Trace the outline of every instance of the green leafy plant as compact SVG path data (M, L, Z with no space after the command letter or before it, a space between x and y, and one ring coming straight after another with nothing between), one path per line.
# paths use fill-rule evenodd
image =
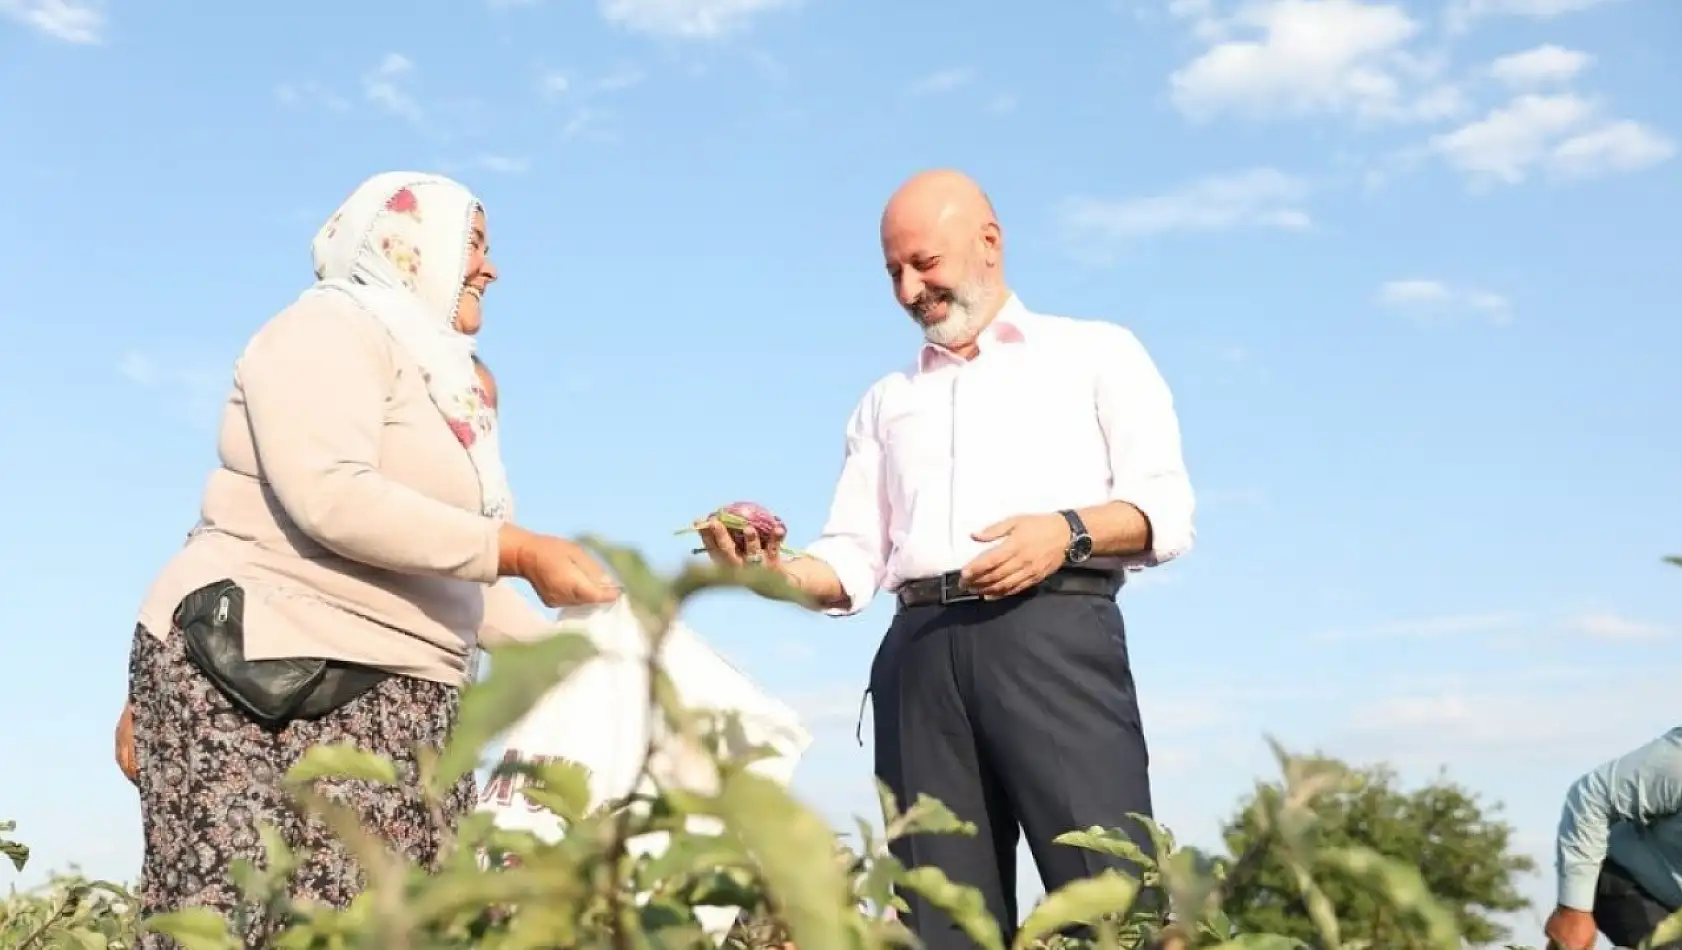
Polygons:
M0 904L0 947L15 950L120 950L132 947L139 928L137 903L126 887L102 881L90 880L78 874L55 875L45 886L25 893L11 892ZM15 829L15 822L0 820L0 851L19 872L25 868L31 855L27 847L9 838Z
M284 950L414 950L568 948L712 948L695 908L738 907L743 911L724 945L733 949L864 950L917 945L902 917L910 892L945 910L986 950L1157 950L1385 950L1397 944L1358 932L1347 904L1382 909L1389 919L1410 921L1408 948L1462 950L1467 917L1437 898L1411 857L1327 833L1327 804L1359 787L1362 776L1331 760L1290 755L1275 745L1281 773L1244 806L1242 838L1223 856L1179 846L1168 830L1136 816L1155 846L1149 858L1121 828L1072 829L1058 841L1125 859L1141 870L1138 879L1114 871L1074 883L1044 897L1015 929L991 919L978 892L926 867L906 868L891 855L889 843L908 834L974 834L974 828L931 797L901 804L882 791L882 826L863 821L844 839L786 789L751 768L769 752L746 743L739 721L684 708L658 659L660 643L688 601L709 591L743 587L790 602L801 596L773 572L694 565L662 578L632 550L590 542L617 575L650 639L647 704L652 712L636 791L619 800L590 808L588 775L575 762L503 760L492 770L492 781L516 781L519 795L560 818L566 833L554 842L476 814L459 823L439 869L415 867L314 787L332 775L381 784L397 776L391 761L345 746L314 748L287 775L296 801L346 843L366 873L366 890L343 910L293 902L286 884L297 862L274 829L263 829L266 859L235 869L243 904L232 920L191 908L137 922L125 889L67 877L32 895L14 895L0 920L0 947L131 947L140 927L171 935L189 950L237 950L241 923L256 913L287 923L273 943ZM597 654L587 637L563 630L547 640L494 650L489 675L464 693L460 722L446 748L423 758L422 780L439 822L442 794L458 776L479 766L488 747L555 685ZM1287 896L1307 923L1286 933L1247 932L1243 896L1260 882ZM28 850L0 839L0 851L21 866ZM664 850L635 847L653 836L665 836ZM695 831L695 818L710 819L717 832Z
M1475 945L1487 945L1510 936L1495 916L1528 908L1516 885L1517 875L1534 871L1535 861L1512 850L1513 827L1492 816L1474 794L1443 777L1414 789L1402 789L1393 770L1381 765L1347 771L1349 780L1312 802L1315 820L1311 836L1315 853L1323 855L1353 846L1369 848L1418 868L1427 885L1453 915L1459 932ZM1225 909L1243 929L1286 934L1306 939L1317 932L1299 885L1300 868L1285 860L1283 851L1267 853L1255 873L1229 892ZM1315 869L1321 889L1335 908L1340 935L1403 950L1429 935L1429 922L1412 916L1398 916L1358 880L1329 863ZM1244 806L1223 829L1229 849L1240 852L1257 836L1256 807ZM1254 797L1276 796L1279 790L1262 785Z

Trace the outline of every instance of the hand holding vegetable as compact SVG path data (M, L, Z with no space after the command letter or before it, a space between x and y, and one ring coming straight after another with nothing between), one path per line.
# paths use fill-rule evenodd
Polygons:
M715 563L733 566L748 564L776 566L784 554L796 553L783 546L788 531L782 520L766 508L751 502L737 502L725 506L677 533L682 534L694 531L700 535L704 550Z

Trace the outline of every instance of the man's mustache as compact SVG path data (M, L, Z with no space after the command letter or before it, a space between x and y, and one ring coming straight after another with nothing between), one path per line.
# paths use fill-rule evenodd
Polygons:
M911 305L907 308L913 315L920 318L927 315L928 311L938 304L943 303L949 303L955 298L950 290L927 290L912 301Z

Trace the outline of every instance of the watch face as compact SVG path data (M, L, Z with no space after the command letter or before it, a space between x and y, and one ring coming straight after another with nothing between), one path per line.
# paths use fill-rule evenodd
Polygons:
M1081 562L1089 558L1092 552L1093 542L1089 536L1082 535L1074 539L1070 546L1069 553L1070 560L1074 562Z

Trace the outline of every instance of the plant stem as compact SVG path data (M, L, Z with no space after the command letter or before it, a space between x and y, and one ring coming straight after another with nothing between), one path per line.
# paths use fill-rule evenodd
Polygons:
M656 754L663 714L660 708L657 681L664 642L675 617L668 615L662 617L659 629L648 636L648 652L644 666L647 685L645 700L648 718L642 757L632 784L631 795L635 795L645 779L651 778L652 763ZM609 881L609 919L613 921L615 950L632 950L631 938L621 919L622 899L619 871L628 849L632 817L630 806L620 810L615 822L614 835L607 859L612 875Z
M67 896L64 901L44 920L42 924L19 944L16 950L26 950L41 940L54 923L67 914L71 907L72 897Z

